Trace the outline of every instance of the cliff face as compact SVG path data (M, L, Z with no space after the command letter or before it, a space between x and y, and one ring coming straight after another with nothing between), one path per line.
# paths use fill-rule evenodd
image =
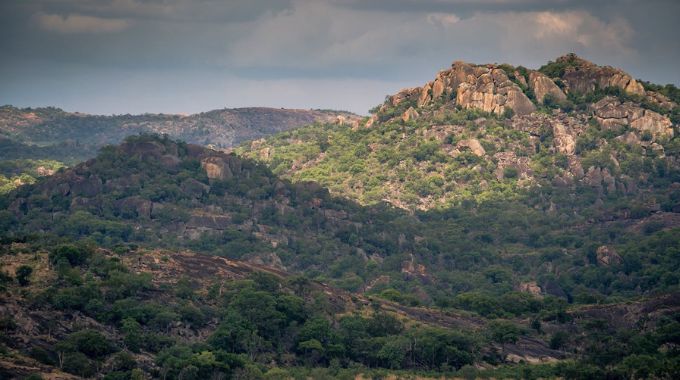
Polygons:
M644 96L646 93L644 87L630 75L619 69L609 66L598 66L573 54L568 54L557 59L555 63L566 66L564 72L561 76L567 86L567 91L586 93L594 91L599 88L616 87L621 89L630 94Z
M549 98L551 102L559 103L568 101L568 95L584 95L610 88L620 89L626 94L638 97L668 110L674 109L678 105L658 92L645 90L644 86L630 75L619 69L609 66L599 66L573 54L569 54L558 58L537 70L531 70L521 67L515 68L505 64L488 64L480 65L457 61L448 69L440 71L434 80L420 87L404 89L389 98L385 106L397 107L405 101L411 103L417 108L448 105L453 105L465 109L477 109L498 115L502 115L509 110L512 114L523 115L531 114Z
M391 105L396 106L404 100L416 100L417 107L422 107L438 103L452 103L467 109L477 108L490 113L502 115L508 108L517 114L527 114L534 111L535 107L519 86L511 81L506 73L495 65L474 65L459 61L453 63L452 68L440 72L434 80L419 88L403 90L390 98Z

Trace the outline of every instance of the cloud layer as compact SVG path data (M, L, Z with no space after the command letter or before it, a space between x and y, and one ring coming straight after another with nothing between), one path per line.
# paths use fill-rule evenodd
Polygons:
M564 53L574 52L598 63L622 67L638 77L657 82L680 82L675 62L680 61L680 48L676 37L680 30L673 15L680 14L680 2L669 0L591 2L583 0L254 0L225 2L214 0L120 0L94 1L70 0L5 0L0 5L0 48L5 53L0 65L0 103L27 105L54 105L94 112L194 112L217 106L255 105L344 108L362 113L402 86L417 85L432 78L436 71L459 59L475 62L505 62L536 67Z
M48 14L40 12L34 15L34 20L40 27L49 32L49 31L67 34L76 33L106 33L117 32L127 28L129 24L127 20L121 19L103 18L77 14L69 14L64 16L53 14Z

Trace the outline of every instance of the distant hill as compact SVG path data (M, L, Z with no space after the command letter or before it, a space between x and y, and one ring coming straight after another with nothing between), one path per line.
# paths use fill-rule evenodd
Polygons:
M19 108L3 105L0 109L0 165L5 164L15 168L26 167L26 171L14 173L12 177L0 172L0 194L9 191L21 184L32 182L36 177L51 173L51 171L32 171L28 169L32 165L25 160L44 160L55 161L62 166L74 165L95 156L100 148L106 145L120 143L125 137L142 133L164 134L177 139L218 149L228 149L239 143L314 123L356 123L360 117L347 112L323 110L278 109L260 107L216 110L188 116L159 114L101 116L67 112L56 108Z
M0 159L10 159L27 158L40 159L49 158L67 162L71 164L93 156L100 147L121 142L127 136L142 133L152 133L165 134L174 138L193 143L212 146L219 149L227 148L245 141L288 130L317 122L349 122L357 117L349 112L317 110L278 109L260 107L216 110L187 116L180 115L155 114L102 116L68 112L55 108L26 108L22 109L10 106L2 106L0 110L0 138L4 141L32 146L27 150L13 149L0 151Z

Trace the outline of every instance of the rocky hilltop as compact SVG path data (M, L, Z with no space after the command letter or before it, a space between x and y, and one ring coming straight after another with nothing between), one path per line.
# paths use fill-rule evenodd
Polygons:
M506 65L489 64L485 65L476 65L460 61L454 62L450 69L440 71L434 80L421 87L406 89L390 97L383 110L390 105L395 107L407 100L420 108L427 105L452 103L466 109L476 109L502 116L506 112L518 115L532 114L537 108L535 103L542 104L547 96L556 101L566 101L569 93L584 94L607 88L618 88L631 95L647 96L643 85L623 71L607 66L601 67L572 54L557 59L553 65L564 66L563 71L558 72L556 78L549 77L542 72L521 67L516 69ZM652 92L650 98L657 97L658 93Z
M570 53L535 70L503 64L477 65L458 61L421 87L405 89L387 98L385 103L375 108L371 117L352 130L330 129L323 134L300 131L252 143L241 150L245 155L277 164L273 169L294 179L315 180L335 191L366 203L385 200L400 207L426 209L448 205L468 199L509 198L533 186L556 186L574 189L581 186L593 187L607 194L635 192L650 186L648 167L661 165L671 172L678 170L678 124L680 113L678 90L672 86L662 87L639 81L621 70L608 66L599 66ZM340 141L344 138L356 142L355 163L344 165L350 156L324 143L324 139Z

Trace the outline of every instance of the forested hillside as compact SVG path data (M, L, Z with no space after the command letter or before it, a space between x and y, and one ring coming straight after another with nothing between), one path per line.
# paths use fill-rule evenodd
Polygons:
M112 379L293 378L340 378L429 375L474 378L676 378L680 372L680 176L677 89L644 83L617 69L598 66L570 54L535 70L505 65L475 65L457 62L426 85L392 95L366 119L319 123L247 143L231 154L153 134L127 137L122 144L105 146L96 157L65 169L57 162L18 158L1 165L5 194L0 196L1 329L0 374L20 377L35 373Z
M14 171L15 176L6 176L3 172L0 178L0 193L6 192L24 183L32 183L37 176L49 175L52 168L73 165L93 157L105 145L119 143L127 136L149 133L164 134L184 141L212 147L218 149L226 149L242 142L313 123L317 121L336 123L356 123L357 117L351 113L325 110L308 110L257 108L224 109L191 115L172 115L158 114L102 116L67 112L54 107L22 109L3 105L0 109L0 164L16 168L27 167L24 171ZM48 169L36 175L33 162L51 162Z
M679 282L677 213L641 210L631 218L607 219L607 204L589 206L553 196L554 209L545 206L545 193L526 193L523 198L464 204L444 210L412 213L384 204L367 207L334 196L314 183L293 183L279 179L265 167L237 156L152 136L139 136L103 150L97 158L24 186L2 198L3 261L6 303L31 315L43 331L51 331L38 316L54 312L94 319L90 322L64 324L55 338L63 343L46 345L43 353L32 353L30 345L13 344L13 337L29 333L10 317L5 334L12 363L52 366L80 376L118 372L130 377L134 368L155 376L186 377L182 369L191 364L196 379L208 373L298 371L319 366L348 376L374 368L471 373L487 376L527 373L575 377L643 371L667 377L677 368L674 328L678 322L676 296ZM285 277L284 273L303 274L301 281L329 288L314 298L301 289L259 278L254 282L226 282L210 292L207 285L233 275L212 272L218 264L176 255L180 249L242 261L227 266L243 277L254 268ZM443 343L420 354L408 341ZM126 340L129 328L146 336L141 347ZM288 314L286 302L304 306L302 315ZM202 295L182 297L187 285ZM322 300L330 294L344 294L342 301ZM169 341L154 336L165 331L174 331ZM579 196L597 198L597 190L579 192ZM526 367L507 365L514 362L546 364ZM381 327L371 327L371 318L383 318ZM211 322L193 323L201 314ZM234 331L234 326L244 322L244 330ZM263 315L250 315L248 310L263 311ZM128 364L117 366L121 354ZM158 297L171 297L158 306ZM365 340L349 337L360 332ZM89 344L103 345L91 352ZM480 373L472 364L488 369ZM571 213L561 212L570 203Z

